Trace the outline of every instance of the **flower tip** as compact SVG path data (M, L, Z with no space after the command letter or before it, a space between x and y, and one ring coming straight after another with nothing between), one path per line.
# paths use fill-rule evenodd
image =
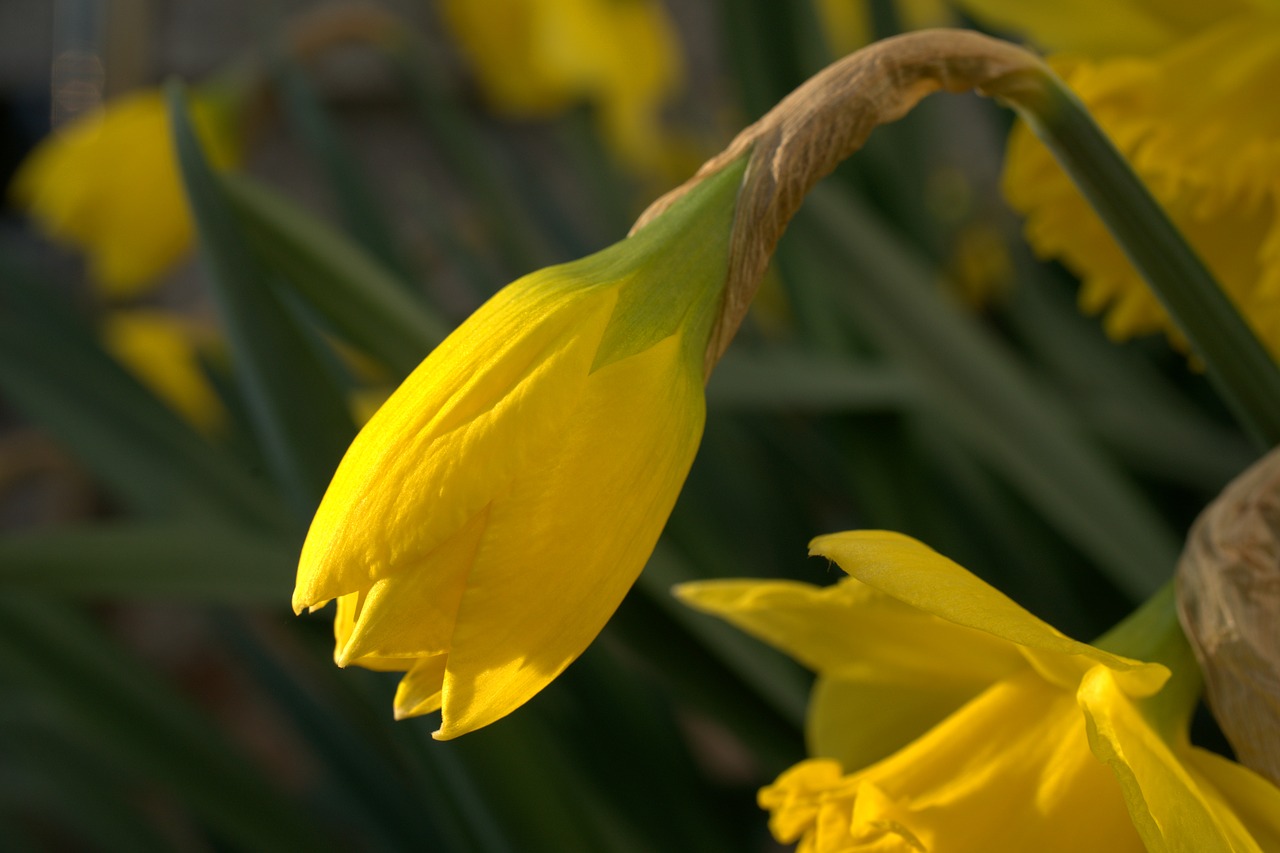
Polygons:
M827 548L829 541L834 534L825 534L812 538L808 544L808 556L812 557L817 556L821 556L830 558Z

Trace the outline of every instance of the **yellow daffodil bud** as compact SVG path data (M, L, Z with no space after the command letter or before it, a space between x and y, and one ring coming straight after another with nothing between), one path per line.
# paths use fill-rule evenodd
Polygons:
M775 645L819 673L807 719L810 752L815 756L784 773L758 795L775 837L812 853L871 851L1105 850L1232 851L1280 849L1280 790L1247 768L1189 744L1187 727L1200 687L1198 671L1174 616L1172 590L1167 589L1093 646L1068 638L956 564L909 537L877 530L819 536L810 552L833 560L853 576L827 588L786 581L710 581L677 587L678 597ZM1116 651L1151 658L1150 662L1122 656Z
M726 277L729 237L743 164L739 162L707 180L631 237L586 259L529 274L498 293L434 350L360 432L342 461L313 520L302 552L293 603L297 612L336 599L336 662L405 673L394 701L400 718L443 710L438 739L452 738L501 718L536 694L581 653L614 611L650 555L692 462L704 424L704 360Z
M130 297L141 292L190 249L195 235L174 153L166 109L159 90L145 90L118 99L59 128L36 147L20 167L13 184L13 195L51 236L87 253L92 277L109 297ZM241 159L233 114L224 101L197 95L192 102L192 115L210 161L218 168L229 168Z

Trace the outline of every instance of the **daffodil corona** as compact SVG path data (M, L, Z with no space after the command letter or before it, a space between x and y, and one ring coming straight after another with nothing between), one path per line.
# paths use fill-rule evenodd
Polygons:
M1280 69L1280 9L1273 4L1210 4L1123 2L1020 3L1007 0L966 0L961 4L977 18L1022 33L1055 53L1050 60L1149 187L1211 270L1274 357L1280 358L1280 215L1275 200L1280 181L1280 113L1258 105L1270 104ZM1105 329L1117 340L1164 331L1179 345L1184 341L1165 311L1076 187L1026 126L1019 126L1010 139L1003 184L1008 201L1026 217L1027 238L1039 254L1062 261L1082 278L1081 306L1089 312L1105 312Z
M788 581L711 581L678 587L680 598L773 643L819 673L808 716L811 758L784 773L758 795L775 837L809 853L856 851L985 851L1067 850L1252 851L1280 849L1280 791L1253 771L1188 744L1187 723L1200 686L1195 664L1172 615L1171 592L1167 590L1093 646L1070 639L941 555L903 535L871 531L819 536L810 552L832 559L853 576L825 589Z
M612 614L649 556L692 462L704 423L704 358L725 280L729 238L742 163L714 176L632 237L587 258L527 275L495 295L435 350L378 411L352 443L320 505L303 548L294 598L296 611L336 599L336 662L405 673L395 698L395 714L401 718L443 710L438 739L450 738L493 722L531 698L581 653Z

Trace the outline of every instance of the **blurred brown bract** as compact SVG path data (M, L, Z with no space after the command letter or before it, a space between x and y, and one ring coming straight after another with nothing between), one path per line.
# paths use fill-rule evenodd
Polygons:
M1280 449L1274 450L1228 486L1193 526L1178 572L1179 616L1205 675L1209 700L1215 715L1242 763L1280 784Z

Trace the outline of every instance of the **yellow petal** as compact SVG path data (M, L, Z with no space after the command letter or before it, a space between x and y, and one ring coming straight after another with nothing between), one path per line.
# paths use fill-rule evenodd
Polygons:
M449 651L455 621L469 573L489 519L487 506L453 536L431 552L421 561L376 582L363 596L357 620L334 655L340 667L370 658L413 658L443 654Z
M891 850L967 851L1010 850L1080 850L1141 851L1141 842L1130 821L1118 782L1090 752L1083 717L1071 696L1028 670L997 683L910 745L885 760L836 779L829 764L798 775L785 774L760 794L761 804L776 811L770 822L782 842L807 832L811 851Z
M28 208L51 236L87 251L94 278L109 296L135 296L190 248L194 232L174 154L166 109L160 92L148 90L110 101L105 107L63 126L38 146L20 168L12 184L16 201ZM240 160L230 115L209 100L198 96L192 101L193 119L215 167L225 168Z
M340 666L351 664L378 671L388 671L403 672L412 667L414 660L406 658L383 658L371 656L350 660L343 659L342 652L347 646L352 632L359 617L364 593L360 592L342 596L336 600L336 610L334 622L335 646L335 662ZM312 609L317 609L325 605L319 604Z
M193 425L206 432L216 432L225 421L226 413L200 362L199 350L213 342L212 332L178 316L160 311L135 309L112 311L105 317L102 331L105 348L132 372L161 399Z
M1231 815L1240 822L1242 829L1250 835L1262 851L1280 850L1280 788L1248 768L1213 753L1183 743L1177 753L1197 781L1199 789L1206 791L1212 808L1220 820L1224 820L1224 813Z
M828 557L856 579L915 608L948 621L1012 642L1042 675L1061 686L1073 688L1093 663L1100 663L1119 673L1126 688L1136 695L1149 695L1159 689L1169 677L1166 667L1121 657L1069 638L957 564L910 537L886 531L855 531L819 536L810 543L810 554Z
M968 677L964 671L948 673L932 680L923 671L904 672L899 680L881 673L860 677L855 673L819 677L810 700L806 724L806 735L809 754L838 760L843 766L851 768L863 767L885 758L919 737L987 688L992 681ZM1014 653L1015 666L1027 665Z
M1280 114L1255 107L1272 99L1275 79L1280 78L1280 15L1240 15L1152 57L1117 58L1103 61L1065 60L1056 63L1069 84L1147 184L1272 353L1280 357L1280 220L1275 200L1280 193ZM1082 279L1081 307L1090 312L1106 311L1105 328L1117 340L1164 330L1178 346L1186 346L1183 338L1095 214L1042 145L1021 125L1010 138L1003 185L1010 204L1026 216L1026 236L1039 255L1059 259Z
M314 518L302 551L293 601L296 613L313 603L347 594L419 562L456 533L519 473L552 450L585 388L587 374L617 295L610 289L542 293L544 283L561 273L555 268L538 272L506 288L450 335L410 376L359 433L342 460Z
M596 105L606 138L623 159L635 166L651 169L662 165L665 143L660 121L662 107L682 77L681 57L675 31L662 4L653 0L503 0L499 3L475 3L468 0L448 0L443 5L444 19L470 60L485 94L496 109L518 116L544 116L559 112L578 101L588 101Z
M398 685L393 705L395 718L399 720L434 712L440 709L442 700L442 688L447 655L435 655L419 658Z
M1230 15L1254 10L1258 6L1249 0L1227 0L1223 2L1205 3L1192 0L1071 0L1067 2L1025 2L1021 0L960 0L958 5L981 22L1028 38L1044 49L1096 56L1149 53L1161 49Z
M681 584L672 591L682 602L720 617L776 647L817 672L834 675L849 670L892 676L902 673L919 673L925 679L959 671L989 683L1022 662L1011 646L985 633L950 623L880 592L855 579L845 579L834 585L823 587L792 581L754 580L703 581Z
M494 499L488 526L464 592L445 678L444 717L437 737L445 740L489 723L525 702L576 658L607 621L647 560L682 485L700 438L704 417L699 358L692 358L678 335L645 351L595 371L554 452L531 462L506 495Z
M824 795L839 787L844 775L839 762L827 759L812 759L800 763L781 774L774 784L761 789L758 796L759 807L771 811L770 828L776 839L784 843L794 842L802 836L817 819L820 808L819 804Z
M723 618L821 673L809 706L807 733L810 754L838 759L847 767L863 767L905 745L998 679L1027 664L1013 645L986 633L950 623L880 593L848 577L836 585L821 588L799 582L740 580L695 582L679 585L673 592L685 603Z
M1143 717L1130 696L1116 683L1113 672L1098 666L1088 673L1079 687L1078 701L1088 720L1088 740L1095 755L1113 770L1122 788L1132 820L1148 849L1173 853L1241 853L1260 850L1227 812L1228 821L1222 821L1174 752Z

